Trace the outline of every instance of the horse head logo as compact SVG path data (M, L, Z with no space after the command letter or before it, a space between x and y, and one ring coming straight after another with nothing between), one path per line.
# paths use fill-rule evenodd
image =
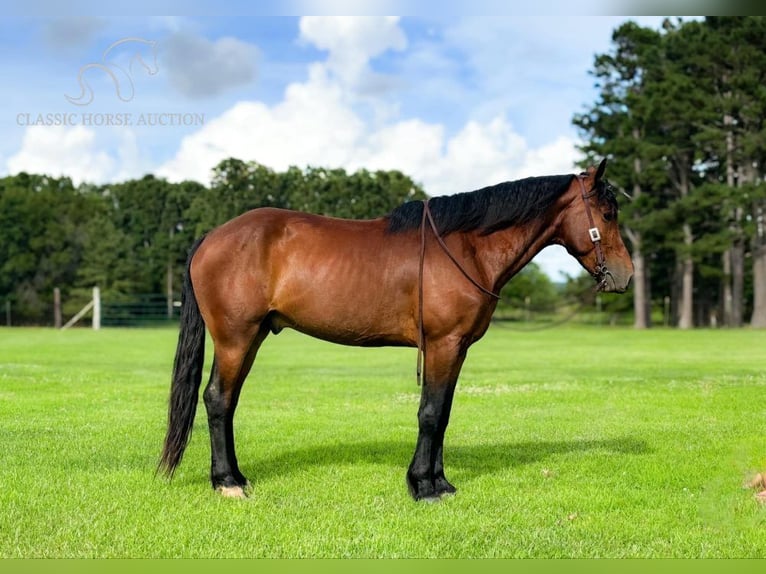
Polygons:
M131 101L135 94L133 79L133 70L135 62L140 64L148 75L152 76L158 73L156 42L139 38L127 37L113 43L104 51L101 61L83 65L78 72L78 82L80 86L80 94L75 97L65 94L65 98L72 104L80 106L90 105L94 98L94 93L86 77L86 73L92 69L97 69L107 74L112 79L117 97L124 102ZM114 62L114 57L127 47L128 51L135 50L130 56L127 68Z

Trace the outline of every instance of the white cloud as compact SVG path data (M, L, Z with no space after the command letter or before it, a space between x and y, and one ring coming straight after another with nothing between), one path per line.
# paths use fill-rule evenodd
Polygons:
M328 80L321 66L314 66L308 82L289 86L281 103L271 107L259 102L241 102L194 134L185 138L177 155L158 172L172 180L191 178L208 182L212 166L230 156L256 161L281 171L290 166L322 165L350 169L398 169L420 181L430 195L455 193L525 176L565 173L573 170L576 153L573 141L562 137L539 149L530 149L524 140L501 115L485 123L471 121L452 137L448 136L444 126L415 119L392 122L375 128L354 110L343 90Z
M259 102L241 102L184 140L176 157L159 169L158 173L172 180L195 179L208 182L211 168L221 160L231 156L257 161L281 171L292 165L320 165L350 169L399 169L421 183L429 194L436 195L464 191L520 177L573 171L575 156L574 142L563 137L540 149L530 149L503 117L497 117L486 123L469 122L454 136L448 138L444 126L419 120L402 120L376 129L355 112L340 89L328 81L321 67L314 67L308 83L290 85L283 101L272 107Z
M247 160L253 160L281 171L291 165L347 166L355 146L363 136L365 126L358 116L345 104L342 90L336 85L328 82L324 69L316 65L311 68L309 81L304 84L293 84L288 87L283 101L272 107L256 101L238 103L220 116L210 121L199 131L185 138L176 157L158 169L158 174L171 180L194 179L205 182L209 180L211 168L221 160L232 156Z
M30 126L25 129L20 150L8 158L6 163L9 173L24 171L50 175L56 177L69 176L76 185L84 181L97 183L128 178L142 175L141 167L146 167L142 161L134 135L129 131L100 133L82 126L67 127L63 126ZM113 155L103 150L116 147L117 153Z
M346 87L361 91L365 91L376 86L386 86L378 74L373 74L369 68L369 60L389 50L404 50L407 45L406 37L398 24L399 17L336 17L314 16L300 19L300 30L301 38L330 53L325 64L328 70L333 75Z
M381 123L366 119L356 107L357 93L353 87L361 72L369 69L369 59L388 49L405 47L406 41L395 18L306 18L300 23L302 37L329 51L328 61L311 64L306 82L289 84L281 102L270 107L258 101L240 102L183 141L177 156L160 168L159 174L174 180L192 178L208 182L211 168L221 160L231 156L257 161L278 170L294 165L320 165L352 169L398 169L414 177L433 195L463 191L519 177L572 171L575 157L574 142L563 137L538 149L531 149L501 114L484 122L470 121L451 137L442 124L400 118Z
M574 142L563 137L541 149L530 149L524 140L503 117L497 117L485 123L470 121L453 137L447 137L445 128L439 124L430 124L417 120L399 122L372 133L358 143L351 167L366 167L376 169L398 169L412 176L423 185L430 195L452 194L527 176L572 172L576 156Z
M564 247L557 245L552 245L542 250L534 259L534 263L538 264L543 272L547 274L553 281L560 282L565 282L568 276L575 277L585 272L583 268L577 260L569 254Z

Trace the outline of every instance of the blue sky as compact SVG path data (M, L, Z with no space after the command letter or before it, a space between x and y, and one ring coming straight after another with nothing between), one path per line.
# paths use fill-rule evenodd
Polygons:
M403 170L433 194L455 193L520 177L572 172L579 157L572 117L597 96L589 72L595 54L609 51L612 30L628 18L658 28L662 17L560 16L349 18L323 17L130 17L6 18L0 21L0 102L0 175L32 170L100 183L155 173L175 181L191 178L206 182L213 165L232 155L283 170L290 165ZM554 279L580 271L578 265L559 248L548 248L536 260Z

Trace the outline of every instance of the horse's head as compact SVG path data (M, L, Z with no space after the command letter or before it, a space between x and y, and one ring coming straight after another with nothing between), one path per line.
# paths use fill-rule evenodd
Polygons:
M618 208L612 187L603 177L606 165L605 158L598 167L591 167L585 172L574 178L565 196L566 206L563 211L557 241L563 245L597 281L599 291L624 293L634 272L631 257L623 242L618 224Z

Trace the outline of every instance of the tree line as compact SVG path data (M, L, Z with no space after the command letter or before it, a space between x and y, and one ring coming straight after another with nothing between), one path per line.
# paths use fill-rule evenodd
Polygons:
M75 186L69 178L22 173L0 179L0 302L12 305L12 324L51 325L54 321L54 288L60 289L65 319L71 317L90 299L93 285L100 288L102 299L112 307L115 321L135 324L137 310L150 305L155 309L160 293L168 316L178 315L173 303L178 300L188 249L198 236L246 211L263 205L356 219L380 217L405 201L426 199L425 191L409 177L398 171L360 171L349 173L342 169L292 167L281 173L260 164L231 158L215 166L209 187L193 181L174 183L148 175L138 179L100 185L85 183ZM498 316L504 319L527 322L553 317L562 307L570 308L583 293L582 278L572 279L576 289L557 286L533 261L504 288ZM624 300L610 303L614 311L626 312ZM585 304L592 308L594 299L592 293Z
M99 286L103 299L113 301L127 300L139 294L166 294L169 309L178 296L188 250L195 239L214 227L250 209L264 205L350 218L364 218L381 216L405 201L426 198L424 191L411 178L398 171L357 171L351 174L342 169L292 167L281 173L262 165L230 158L215 166L209 187L193 181L174 183L150 175L124 182L96 185L85 183L75 187L70 179L22 173L0 179L0 300L12 306L13 324L53 324L53 289L59 287L66 317L75 313L91 296L92 286Z
M766 185L764 181L766 150L766 19L754 17L711 17L697 21L667 20L659 31L628 22L614 30L610 52L596 55L592 72L599 94L596 102L572 120L587 143L582 147L587 164L607 155L610 159L609 177L630 196L619 217L636 266L633 284L635 327L648 328L666 307L670 309L671 323L683 328L711 325L766 327Z

